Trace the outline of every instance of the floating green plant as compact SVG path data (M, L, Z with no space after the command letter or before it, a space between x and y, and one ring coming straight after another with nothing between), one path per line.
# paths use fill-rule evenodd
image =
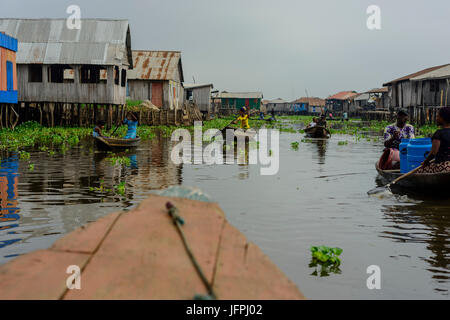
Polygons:
M23 151L19 151L19 159L22 160L29 160L31 156L29 152Z
M298 150L299 148L299 142L292 142L291 144L291 148L294 150Z
M117 193L118 194L119 194L123 196L125 196L125 190L126 192L125 185L126 185L125 181L120 182L116 187L115 185L115 189Z
M315 268L314 272L311 275L323 277L328 276L332 273L338 274L342 272L339 268L341 261L339 257L343 251L341 248L333 248L325 246L312 246L310 249L312 256L311 261L308 267ZM317 269L320 267L320 270Z
M119 164L129 166L131 165L131 161L129 157L123 156L115 156L117 157L112 157L108 158L108 159L112 165L116 165Z

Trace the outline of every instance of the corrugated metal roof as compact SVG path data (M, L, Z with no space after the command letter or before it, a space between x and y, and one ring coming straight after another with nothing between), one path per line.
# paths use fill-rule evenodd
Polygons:
M81 19L81 29L67 29L66 19L0 19L0 31L6 32L18 40L17 64L24 64L40 63L47 64L87 64L116 65L120 64L131 65L132 60L129 24L127 20Z
M369 100L370 96L370 94L368 93L363 93L361 94L360 94L354 97L354 100L359 101Z
M250 99L261 99L263 98L263 94L260 92L228 92L224 91L219 94L220 99L221 98L231 98Z
M276 98L278 99L270 100L266 103L275 104L284 104L288 103L288 102L280 98Z
M409 80L413 81L434 80L450 78L450 65L448 65L443 67L427 73L414 77Z
M387 88L374 88L374 89L364 92L366 93L386 93L390 90Z
M176 74L180 69L181 75L180 73L181 82L184 82L181 60L181 52L177 51L153 51L133 50L132 54L133 56L133 70L128 73L128 79L135 80L177 80Z
M302 97L292 102L295 103L307 103L311 106L316 106L321 107L325 106L325 100L317 97Z
M327 98L327 100L335 99L336 100L346 100L351 99L355 96L359 94L353 91L343 91L341 92L340 92Z
M388 86L393 84L394 83L402 81L410 80L411 78L415 78L419 76L424 75L431 72L442 68L450 65L450 64L444 64L446 65L442 65L429 68L407 75L397 79L391 81L387 83L383 84L383 86Z
M183 87L186 89L192 89L205 87L209 87L214 88L213 84L183 84Z

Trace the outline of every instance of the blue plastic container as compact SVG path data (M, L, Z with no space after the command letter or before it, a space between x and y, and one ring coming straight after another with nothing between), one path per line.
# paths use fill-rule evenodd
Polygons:
M427 157L432 147L432 142L431 138L421 138L419 139L411 139L407 147L407 172L411 171L421 165L421 164Z
M407 150L408 144L409 146L410 139L402 139L400 145L399 144L400 158L400 167L401 173L407 173L408 171L408 167L407 154L408 156Z

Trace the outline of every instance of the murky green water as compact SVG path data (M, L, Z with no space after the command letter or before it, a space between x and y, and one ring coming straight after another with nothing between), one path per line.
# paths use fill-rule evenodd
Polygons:
M129 167L111 165L105 153L91 153L88 145L51 157L45 152L32 152L30 162L36 165L33 171L29 171L28 162L21 162L12 154L2 160L0 172L0 263L4 263L18 255L50 246L56 239L80 226L113 211L133 208L152 191L174 185L196 186L208 194L222 206L229 221L260 247L297 285L307 298L363 298L376 299L427 298L448 299L450 284L450 199L436 198L410 194L386 199L369 198L366 192L376 186L376 173L374 163L383 148L380 142L357 141L351 136L334 135L329 141L300 142L299 151L292 150L291 143L302 139L302 134L280 133L280 168L277 175L261 176L259 165L175 165L170 162L171 141L161 137L141 144L134 152L124 154L131 159ZM323 277L312 276L313 268L308 267L310 260L309 246L322 245L343 247L341 273ZM381 290L369 290L365 284L369 275L365 272L369 265L378 265L381 269ZM120 181L126 181L126 197L111 191L101 191L99 187L112 190ZM338 141L350 142L345 145L338 145Z

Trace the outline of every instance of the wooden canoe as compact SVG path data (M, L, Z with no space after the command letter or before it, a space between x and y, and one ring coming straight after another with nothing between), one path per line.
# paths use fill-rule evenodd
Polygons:
M125 149L130 148L137 147L140 141L140 137L134 138L136 139L122 139L118 138L102 137L94 137L97 148L104 150L121 149Z
M450 171L445 173L436 173L432 174L428 173L417 173L399 181L396 185L402 187L411 189L424 190L435 190L440 188L444 188L450 184ZM390 182L403 175L399 170L382 170L378 167L378 161L375 165L376 169L381 177Z
M226 140L227 129L228 130L233 130L235 140L239 139L241 137L245 137L246 139L246 141L254 140L255 137L257 133L255 130L249 129L246 131L239 129L229 127L225 127L221 132L224 140Z
M330 138L331 135L330 131L326 128L322 126L314 126L316 127L311 127L307 128L304 130L306 135L311 138Z

